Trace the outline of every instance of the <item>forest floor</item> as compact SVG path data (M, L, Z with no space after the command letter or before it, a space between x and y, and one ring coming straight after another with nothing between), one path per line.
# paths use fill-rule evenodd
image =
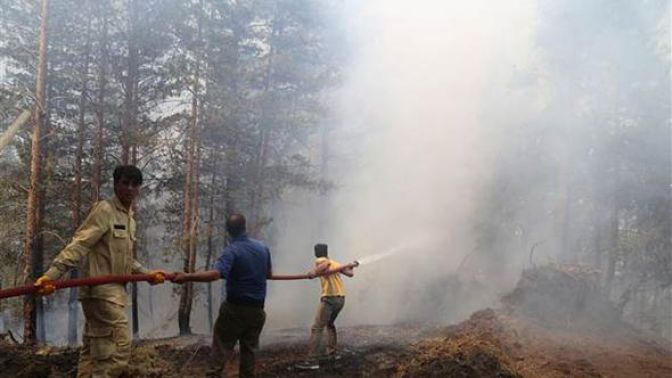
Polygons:
M257 372L259 377L631 377L672 377L672 348L670 344L642 333L619 321L612 307L590 283L585 272L560 267L545 267L526 271L514 291L503 299L504 306L497 310L487 309L475 312L468 320L448 327L434 328L418 324L346 327L339 329L339 341L343 349L343 358L337 361L323 361L318 371L299 371L293 366L305 356L308 330L293 329L262 336L262 346L258 355ZM134 377L203 377L210 349L208 336L196 336L138 341L134 347L130 375ZM74 377L76 372L77 348L27 347L5 340L0 342L0 377ZM227 369L231 376L236 376L237 360L236 356Z

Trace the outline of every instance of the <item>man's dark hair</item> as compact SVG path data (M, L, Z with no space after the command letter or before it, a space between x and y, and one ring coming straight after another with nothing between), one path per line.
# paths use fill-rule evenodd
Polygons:
M142 185L143 181L142 173L136 166L132 165L121 165L116 167L113 173L113 179L115 184L124 177L130 179L133 184L138 185Z
M314 248L315 256L319 258L320 257L327 257L328 255L328 244L319 243L315 244Z
M238 213L234 213L229 216L226 221L226 230L232 237L236 237L241 235L246 232L246 220L243 215Z

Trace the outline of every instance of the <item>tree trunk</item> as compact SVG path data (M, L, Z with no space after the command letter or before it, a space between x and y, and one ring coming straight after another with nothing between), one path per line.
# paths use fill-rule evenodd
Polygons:
M42 159L44 168L41 175L39 210L37 220L37 225L36 229L39 230L34 249L35 254L33 258L34 266L33 271L36 277L41 276L44 271L44 247L45 243L44 236L42 232L45 216L45 207L46 201L54 175L55 159L50 147L50 139L45 139L40 146ZM52 298L48 297L38 297L36 301L37 341L42 343L46 341L46 307L50 302ZM48 135L51 128L50 120L51 118L51 108L48 100L52 98L52 84L47 80L45 80L46 87L45 106L46 111L44 116L43 125L43 134ZM46 78L51 77L51 74L47 68Z
M90 58L90 42L91 23L90 18L87 21L86 32L87 38L84 53L84 61L80 73L82 80L82 87L79 102L78 127L77 134L77 143L74 172L74 181L71 195L72 231L74 233L81 222L82 165L84 146L84 138L86 130L86 123L85 119L86 109L86 101L88 94L88 78ZM68 308L68 345L73 346L77 345L78 325L78 313L77 288L72 287L69 291ZM69 278L74 279L78 277L78 271L73 268ZM90 4L87 0L84 7L88 10Z
M185 177L184 207L183 220L183 248L185 257L183 268L185 272L193 272L195 267L196 253L196 247L197 211L197 191L197 167L198 135L197 131L198 121L198 111L199 103L198 98L200 74L200 55L197 50L194 78L192 89L191 118L188 131L187 143L187 157ZM193 283L189 282L183 286L178 314L178 327L181 335L191 334L190 318L193 300ZM201 42L201 32L202 18L200 14L203 10L201 1L201 8L199 9L197 42Z
M601 271L602 267L602 242L601 238L603 233L602 230L602 218L600 212L600 203L599 199L597 195L595 195L592 211L593 231L592 239L593 245L593 267Z
M190 245L190 251L189 255L190 263L190 271L195 272L199 234L199 192L200 170L201 150L199 140L198 124L196 123L194 133L194 145L195 153L193 170L192 189L192 205L191 216L192 214Z
M269 148L269 142L272 138L271 127L272 122L268 121L268 114L272 112L264 106L261 111L262 112L260 129L258 153L255 164L254 183L254 188L251 202L250 219L251 223L250 232L252 235L259 236L263 225L263 201L265 188L264 187L264 169L267 163ZM275 48L273 38L282 33L282 27L278 17L276 7L275 18L272 23L269 45L268 61L266 66L263 95L269 96L273 87L274 79L274 66Z
M36 236L36 242L33 250L34 254L33 259L33 271L36 278L42 274L44 270L44 236L41 231L43 227L45 210L45 198L49 182L42 177L41 180L40 190L36 230L38 230ZM46 342L45 306L45 302L48 298L38 296L35 300L35 314L37 335L36 340L41 343ZM49 162L50 157L48 151L46 140L41 146L42 155L47 167L54 165ZM50 177L53 172L44 172L43 176ZM44 125L48 125L48 116L45 116ZM48 127L43 128L47 131Z
M6 332L5 321L4 311L2 309L2 301L0 301L0 334L4 334ZM2 284L2 280L0 276L0 289L1 291L3 286Z
M190 272L190 266L191 226L192 219L191 215L192 205L191 207L192 200L191 187L192 177L193 155L191 137L187 139L187 157L185 177L184 196L183 227L182 246L184 253L184 262L183 271ZM182 286L178 316L178 323L181 336L191 333L189 322L190 312L191 307L189 302L191 301L192 284L189 282ZM191 135L191 125L189 132Z
M190 263L189 257L191 231L191 204L192 200L191 198L193 157L192 142L192 124L190 123L186 145L187 155L183 203L184 201L183 220L182 248L184 252L184 262L183 271L189 272ZM180 300L180 305L178 313L178 324L181 335L190 334L189 317L190 306L186 303L190 301L191 283L187 283L182 286L182 290Z
M125 87L125 103L124 120L122 124L121 146L122 150L121 156L122 164L127 165L130 158L135 165L137 157L135 146L136 116L137 110L136 106L137 88L138 57L137 38L138 14L137 0L129 0L128 5L128 37L127 41L128 45L127 73ZM138 291L136 282L131 284L131 290L132 304L131 308L132 316L132 333L135 338L139 337ZM136 255L137 249L134 245L134 256ZM131 157L131 149L133 153Z
M92 202L94 203L100 200L100 191L102 183L102 171L104 155L104 140L103 136L104 126L104 117L106 78L106 64L108 64L108 22L105 2L99 2L98 7L102 21L100 36L100 55L98 65L98 93L96 114L97 124L95 139L93 171L92 178Z
M613 287L613 281L618 255L618 209L615 198L615 194L612 195L609 212L607 238L607 267L605 279L605 289L607 297L611 295Z
M250 212L250 220L251 226L249 231L254 236L258 237L261 231L262 225L262 215L264 184L264 169L267 160L268 138L268 131L266 125L261 125L262 129L260 131L260 136L258 149L258 153L255 164L254 183L254 188L251 201Z
M30 186L28 192L26 228L24 244L24 277L26 285L31 285L35 278L34 259L36 237L40 234L39 226L40 180L40 169L41 165L40 148L41 130L44 119L46 102L45 95L47 48L47 33L49 0L41 0L41 22L39 38L39 52L36 83L36 103L32 133ZM33 345L36 341L35 327L36 323L35 314L35 296L25 296L23 308L24 322L24 343Z
M122 150L121 159L123 164L128 164L131 147L134 143L133 138L136 126L136 108L138 65L137 30L138 18L138 13L137 0L129 0L128 7L129 18L128 25L128 48L127 73L125 87L125 119L122 126L122 133L121 142Z
M264 168L267 162L268 150L268 142L270 131L270 125L263 114L269 111L262 109L262 114L260 127L259 144L258 144L253 183L254 187L252 194L250 209L250 233L255 236L259 236L262 226L262 216L264 185ZM273 61L273 46L271 45L269 53L269 61L267 66L265 82L264 93L268 95L271 84L272 69Z
M212 172L210 190L210 197L207 234L207 249L205 269L210 270L212 258L213 258L213 244L214 224L215 216L214 218L215 196L216 174L217 165L215 159L213 156ZM207 317L209 329L213 329L213 307L212 288L212 284L210 281L207 285Z

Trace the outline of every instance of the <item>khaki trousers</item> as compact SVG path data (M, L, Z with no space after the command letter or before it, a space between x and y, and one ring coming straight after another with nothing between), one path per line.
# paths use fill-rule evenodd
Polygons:
M337 343L337 335L336 328L334 323L338 315L344 306L345 300L345 296L326 296L321 298L316 314L313 326L312 326L309 344L308 357L312 359L317 357L317 352L320 345L324 328L327 327L328 341L326 350L327 356L336 353Z
M77 378L116 378L126 372L131 354L131 343L129 335L128 322L124 306L103 300L97 299L82 299L81 303L85 318L85 324L83 338L83 346L81 350L78 366Z
M207 373L207 377L224 377L226 363L231 358L235 344L239 343L240 351L239 378L246 378L255 377L255 352L259 345L259 337L264 325L266 316L264 309L261 307L233 304L225 302L220 306L219 314L214 326L212 352L210 366Z

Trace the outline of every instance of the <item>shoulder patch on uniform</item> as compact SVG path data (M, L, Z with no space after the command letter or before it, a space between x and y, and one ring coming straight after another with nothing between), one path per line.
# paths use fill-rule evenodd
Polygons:
M115 230L126 230L126 225L120 224L114 224L114 226L113 226Z

